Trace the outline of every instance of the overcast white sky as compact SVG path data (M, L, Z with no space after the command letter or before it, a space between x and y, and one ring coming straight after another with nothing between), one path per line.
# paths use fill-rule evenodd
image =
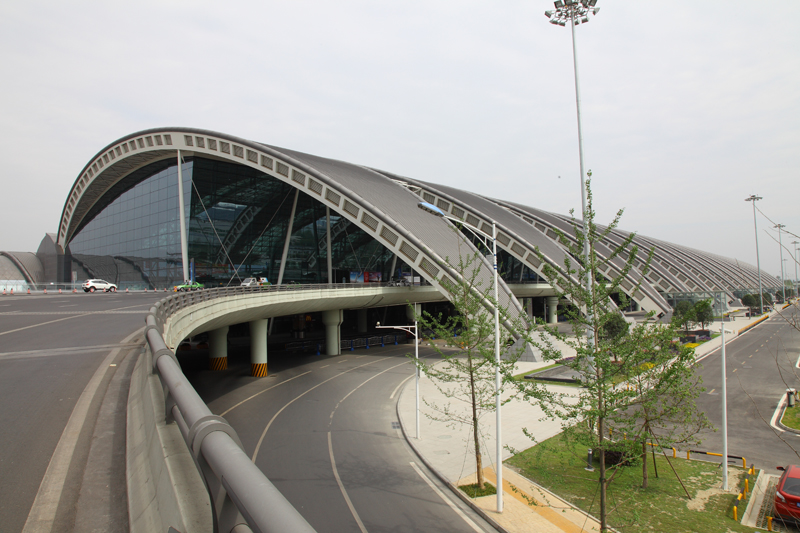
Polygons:
M267 143L365 165L563 213L580 206L576 113L570 29L550 25L543 13L554 5L548 0L470 0L381 2L376 0L208 1L202 0L114 2L10 0L0 4L0 161L0 250L35 251L45 232L55 232L67 193L83 166L104 146L129 133L153 127L182 126L211 129ZM625 207L622 228L756 264L752 207L743 199L754 193L765 198L757 205L773 220L800 236L800 172L800 3L796 0L671 0L599 0L600 13L577 31L586 163L592 171L598 220L606 223L617 209ZM759 215L762 268L776 275L780 272L779 249L767 220ZM795 237L784 235L784 244L791 250ZM795 277L789 260L787 277Z

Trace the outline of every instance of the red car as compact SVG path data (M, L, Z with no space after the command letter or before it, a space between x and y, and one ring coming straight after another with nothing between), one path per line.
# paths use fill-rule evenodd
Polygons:
M776 467L783 472L778 482L776 490L774 503L775 513L775 518L780 519L794 521L800 521L800 466L794 465L784 467Z

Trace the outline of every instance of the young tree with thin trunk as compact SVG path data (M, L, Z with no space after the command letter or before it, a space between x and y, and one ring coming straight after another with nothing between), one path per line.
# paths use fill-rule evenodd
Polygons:
M423 398L424 403L434 412L426 414L429 418L459 427L469 427L474 455L478 487L482 491L485 487L484 470L481 451L482 417L496 409L495 362L495 333L493 308L495 304L492 285L484 286L480 279L481 262L486 260L477 252L470 254L464 253L453 267L459 274L457 281L451 286L446 287L450 293L454 313L447 317L435 316L425 312L417 316L418 326L421 330L429 330L435 338L445 340L445 345L458 346L458 350L446 349L435 342L432 346L443 360L429 363L421 359L412 359L424 374L449 401L443 404ZM500 344L503 357L500 363L501 376L510 375L522 349L518 351L508 347L514 341L508 330L500 326ZM524 336L528 326L512 319L504 308L500 307L500 323L513 323L516 331Z

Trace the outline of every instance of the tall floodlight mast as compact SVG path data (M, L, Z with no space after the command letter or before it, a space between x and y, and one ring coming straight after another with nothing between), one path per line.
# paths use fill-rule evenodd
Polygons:
M779 230L779 242L780 254L781 264L780 262L781 271L782 297L784 304L786 300L785 291L785 279L784 266L783 262L784 260L783 256L782 237L782 230L786 226L782 224L777 224L773 226Z
M580 102L579 80L575 34L574 26L589 22L589 14L596 15L599 10L596 6L597 0L557 0L553 3L556 9L544 12L551 24L564 26L569 22L571 29L577 115L580 168L580 178L582 205L582 212L583 228L585 236L584 243L584 263L586 288L587 294L592 295L592 282L590 266L588 234L589 230L586 223L587 217L587 198L585 182L585 171ZM587 333L587 341L594 346L594 336L592 324L593 319L589 305L587 305L587 317L590 327Z
M759 255L757 226L756 209L755 202L763 198L756 195L752 195L744 200L749 201L753 203L754 226L755 232L755 238L757 257L758 282L759 302L759 315L763 314L763 294L761 278L760 259Z

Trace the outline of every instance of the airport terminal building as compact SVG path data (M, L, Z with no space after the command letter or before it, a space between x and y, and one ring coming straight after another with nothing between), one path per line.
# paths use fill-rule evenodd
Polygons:
M403 280L434 285L447 295L444 285L456 274L448 265L467 250L482 249L478 235L491 236L493 222L497 229L498 258L506 302L522 308L509 287L544 284L542 262L536 250L551 264L563 265L568 250L556 240L557 231L573 235L569 217L501 198L488 198L448 186L429 183L362 166L271 146L216 132L186 128L164 128L138 132L112 142L89 160L69 191L56 233L46 235L36 253L0 252L0 285L19 291L33 284L50 283L65 285L90 278L102 278L117 284L120 289L162 289L192 278L209 287L237 285L246 277L264 276L274 283L369 283ZM758 269L740 261L639 235L634 240L641 250L655 249L651 270L642 277L640 260L621 287L636 308L668 315L677 300L710 295L729 306L758 287ZM449 222L418 208L423 201L438 207L445 214L464 223L460 232ZM764 291L780 287L779 279L762 272ZM609 248L624 240L628 233L616 230L609 237ZM612 277L624 263L613 260L605 274ZM528 311L540 305L526 296ZM599 247L598 254L607 255L610 249Z

